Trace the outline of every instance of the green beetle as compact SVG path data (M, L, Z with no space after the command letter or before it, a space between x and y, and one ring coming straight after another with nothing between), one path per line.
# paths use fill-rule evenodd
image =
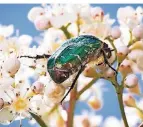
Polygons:
M47 69L50 75L54 82L59 84L63 82L67 79L69 78L69 76L79 71L80 69L85 67L85 65L91 61L95 60L101 56L102 54L104 57L105 63L109 65L114 71L115 69L111 67L107 60L108 59L111 57L111 53L112 51L108 46L108 45L97 38L93 36L89 35L82 35L68 40L54 53L54 54L49 57L47 64Z
M96 60L101 56L105 57L104 58L104 63L106 64L117 73L117 71L109 64L108 59L111 57L112 53L110 52L114 51L109 48L107 44L103 42L94 36L88 35L80 35L80 36L70 39L63 43L63 45L55 51L55 53L50 56L51 55L41 55L43 56L37 55L36 57L24 56L20 56L23 57L34 58L38 59L45 58L49 58L47 64L47 69L52 79L55 83L60 84L64 82L66 80L73 74L77 72L77 74L73 82L72 83L70 88L64 97L61 102L62 102L69 93L74 86L79 76L84 69L86 65L87 64L92 61Z

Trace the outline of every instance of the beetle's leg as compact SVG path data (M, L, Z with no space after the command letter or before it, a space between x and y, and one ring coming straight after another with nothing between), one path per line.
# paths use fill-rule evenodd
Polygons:
M76 76L71 86L70 87L70 88L64 96L61 101L61 105L62 103L67 96L74 87L79 76L82 72L84 70L85 66L81 66L81 67Z
M112 67L108 61L106 57L106 55L103 50L102 52L104 59L105 64L106 64L117 74L118 73L117 70Z
M71 54L69 55L73 55L77 57L77 60L78 58L81 66L81 67L78 72L73 82L68 91L65 95L61 101L61 105L62 103L66 97L74 87L79 76L81 74L85 67L85 65L83 66L81 61L81 57L80 59L79 55Z
M29 56L19 56L19 58L25 58L38 59L48 58L52 55L44 54L42 55L36 55L35 57Z

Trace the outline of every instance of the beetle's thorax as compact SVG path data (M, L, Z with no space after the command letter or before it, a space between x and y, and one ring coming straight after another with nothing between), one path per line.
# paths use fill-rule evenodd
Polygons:
M104 42L103 41L102 50L105 54L108 59L112 56L112 51L110 47Z

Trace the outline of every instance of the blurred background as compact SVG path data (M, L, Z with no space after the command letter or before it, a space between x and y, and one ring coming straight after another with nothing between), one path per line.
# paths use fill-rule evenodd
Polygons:
M25 34L31 35L33 37L39 36L40 32L36 30L33 24L28 20L27 15L29 11L32 7L39 6L41 5L39 4L1 4L0 7L0 24L4 25L8 25L13 24L15 28L15 29L19 30L19 33L20 35ZM115 91L113 87L108 83L110 82L105 82L105 88L107 88L104 92L104 97L103 95L104 101L104 103L103 108L98 111L94 111L89 108L89 106L83 103L77 103L75 112L76 114L80 114L85 110L86 110L90 111L99 115L102 115L104 119L108 117L109 116L114 116L118 118L119 119L121 118L120 111L117 100ZM116 19L117 19L116 15L118 8L126 6L131 6L134 8L136 8L138 6L143 6L143 5L129 4L101 4L95 5L97 4L92 4L92 6L99 6L104 10L105 14L109 13L111 18ZM36 127L39 125L30 125L27 120L23 120L23 127L29 127L33 126ZM5 125L5 126L10 127L15 127L19 126L19 122L13 122L13 123L9 125ZM114 25L116 25L119 23L115 22ZM0 125L0 127L4 127L4 125ZM33 44L35 44L34 41ZM103 82L105 81L100 81ZM140 81L141 83L141 80Z

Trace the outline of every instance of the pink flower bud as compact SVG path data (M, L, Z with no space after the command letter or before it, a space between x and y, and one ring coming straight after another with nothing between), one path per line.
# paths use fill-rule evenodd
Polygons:
M45 13L43 8L39 7L34 7L29 11L28 15L28 19L32 22L34 22L35 19L39 16L44 14Z
M138 25L140 26L135 27L132 32L133 36L134 36L139 39L143 38L143 26L142 25Z
M136 75L134 74L129 74L125 79L124 84L125 82L125 86L126 85L129 87L135 87L138 83L138 79Z
M119 38L121 36L121 32L119 28L119 27L116 26L112 28L111 31L111 36L115 39Z
M34 23L37 30L44 30L49 28L50 26L50 21L49 20L46 16L42 15L43 16L39 16L35 19Z
M121 64L119 68L119 71L123 74L121 75L125 76L130 73L132 72L132 67L131 69L132 64L130 60L125 59Z
M97 76L97 73L95 67L89 66L87 66L83 72L83 75L87 77L91 77L92 78Z
M129 52L129 50L127 46L121 46L117 48L117 53L118 61L121 62L123 61L126 56Z
M11 58L10 58L5 61L3 65L4 70L6 71L12 76L16 74L20 67L20 61L15 57Z
M134 98L129 94L123 94L123 100L125 105L131 107L136 107L136 103Z
M135 94L140 95L141 92L140 91L139 84L138 84L132 88L128 88L128 91Z
M81 122L83 127L90 127L91 126L90 122L88 118L83 118Z
M126 56L129 52L129 48L126 46L121 46L117 48L117 52L119 56Z
M92 98L91 96L88 102L88 105L95 110L99 110L102 106L101 101L96 97L92 96Z
M96 20L98 21L102 21L104 16L104 10L103 12L102 8L98 7L95 7L91 8L90 12L92 17Z
M130 68L131 64L130 60L125 59L122 63L121 66L127 67Z
M4 101L1 97L0 99L0 111L3 107L4 105Z
M104 75L106 78L110 78L114 77L115 73L111 68L109 68L105 71Z
M33 92L37 94L39 94L43 92L44 88L44 84L40 82L35 82L33 85Z

